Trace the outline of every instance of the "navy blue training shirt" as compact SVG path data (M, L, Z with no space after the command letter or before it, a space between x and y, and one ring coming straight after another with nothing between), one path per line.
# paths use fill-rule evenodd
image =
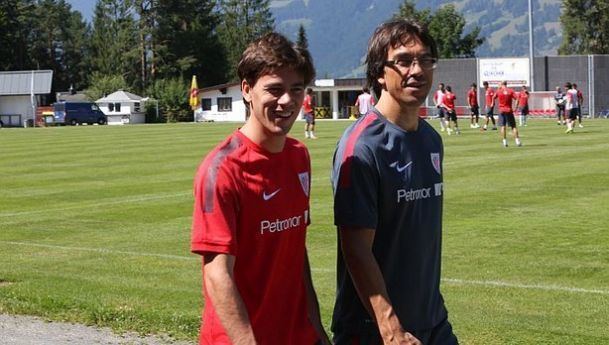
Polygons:
M439 290L441 267L441 242L443 190L442 168L443 146L441 136L425 121L420 119L417 131L407 132L389 121L374 109L359 119L345 131L335 152L332 176L335 222L336 226L349 226L375 229L373 252L384 278L390 300L402 325L405 330L430 330L448 316ZM337 294L331 330L336 334L359 334L376 330L376 325L360 301L344 262L340 243L337 264Z

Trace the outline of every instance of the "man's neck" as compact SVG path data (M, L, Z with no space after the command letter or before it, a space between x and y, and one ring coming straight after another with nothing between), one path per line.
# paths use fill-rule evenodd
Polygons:
M419 112L420 106L409 106L398 103L391 99L388 101L388 97L381 97L376 107L387 120L401 128L407 131L415 131L418 129L419 117Z
M286 135L273 135L267 134L265 130L259 124L252 121L248 121L240 128L240 132L243 134L254 143L261 147L265 150L271 153L278 153L282 151L284 147L286 139Z

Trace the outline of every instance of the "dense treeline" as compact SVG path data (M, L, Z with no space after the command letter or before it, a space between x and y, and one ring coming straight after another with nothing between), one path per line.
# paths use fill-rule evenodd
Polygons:
M87 94L94 98L120 88L159 99L166 111L188 105L172 104L180 93L184 93L182 104L186 99L187 88L192 75L197 75L200 87L226 82L234 77L233 67L248 40L274 29L274 22L267 0L97 0L93 18L90 24L64 0L1 0L0 8L0 70L50 69L54 70L53 93L68 90L71 86L77 90L87 89ZM179 119L189 113L185 108L172 115L174 119Z

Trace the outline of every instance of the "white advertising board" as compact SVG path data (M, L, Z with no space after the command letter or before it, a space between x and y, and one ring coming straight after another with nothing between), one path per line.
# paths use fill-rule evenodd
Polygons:
M491 87L498 87L502 81L507 81L509 87L515 87L524 85L529 86L530 73L529 66L529 58L498 58L496 59L479 59L479 66L480 86L485 81L487 81Z

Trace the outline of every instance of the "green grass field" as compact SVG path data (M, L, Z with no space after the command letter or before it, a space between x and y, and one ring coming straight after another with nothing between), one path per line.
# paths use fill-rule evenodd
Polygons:
M166 333L180 339L196 340L202 303L200 259L188 253L192 204L192 177L202 157L217 143L236 128L237 124L196 124L121 126L90 126L0 130L0 313L37 315L53 320L63 320L113 327L116 331L133 330L144 333ZM533 120L520 132L525 146L502 148L497 133L464 128L462 136L445 136L445 199L442 289L456 334L464 344L609 344L609 120L589 120L571 136L551 120ZM332 218L332 196L329 178L332 154L340 133L350 122L318 122L319 140L307 141L313 162L312 220L307 241L325 326L329 326L334 294L336 239ZM304 138L300 121L292 132L298 138Z

